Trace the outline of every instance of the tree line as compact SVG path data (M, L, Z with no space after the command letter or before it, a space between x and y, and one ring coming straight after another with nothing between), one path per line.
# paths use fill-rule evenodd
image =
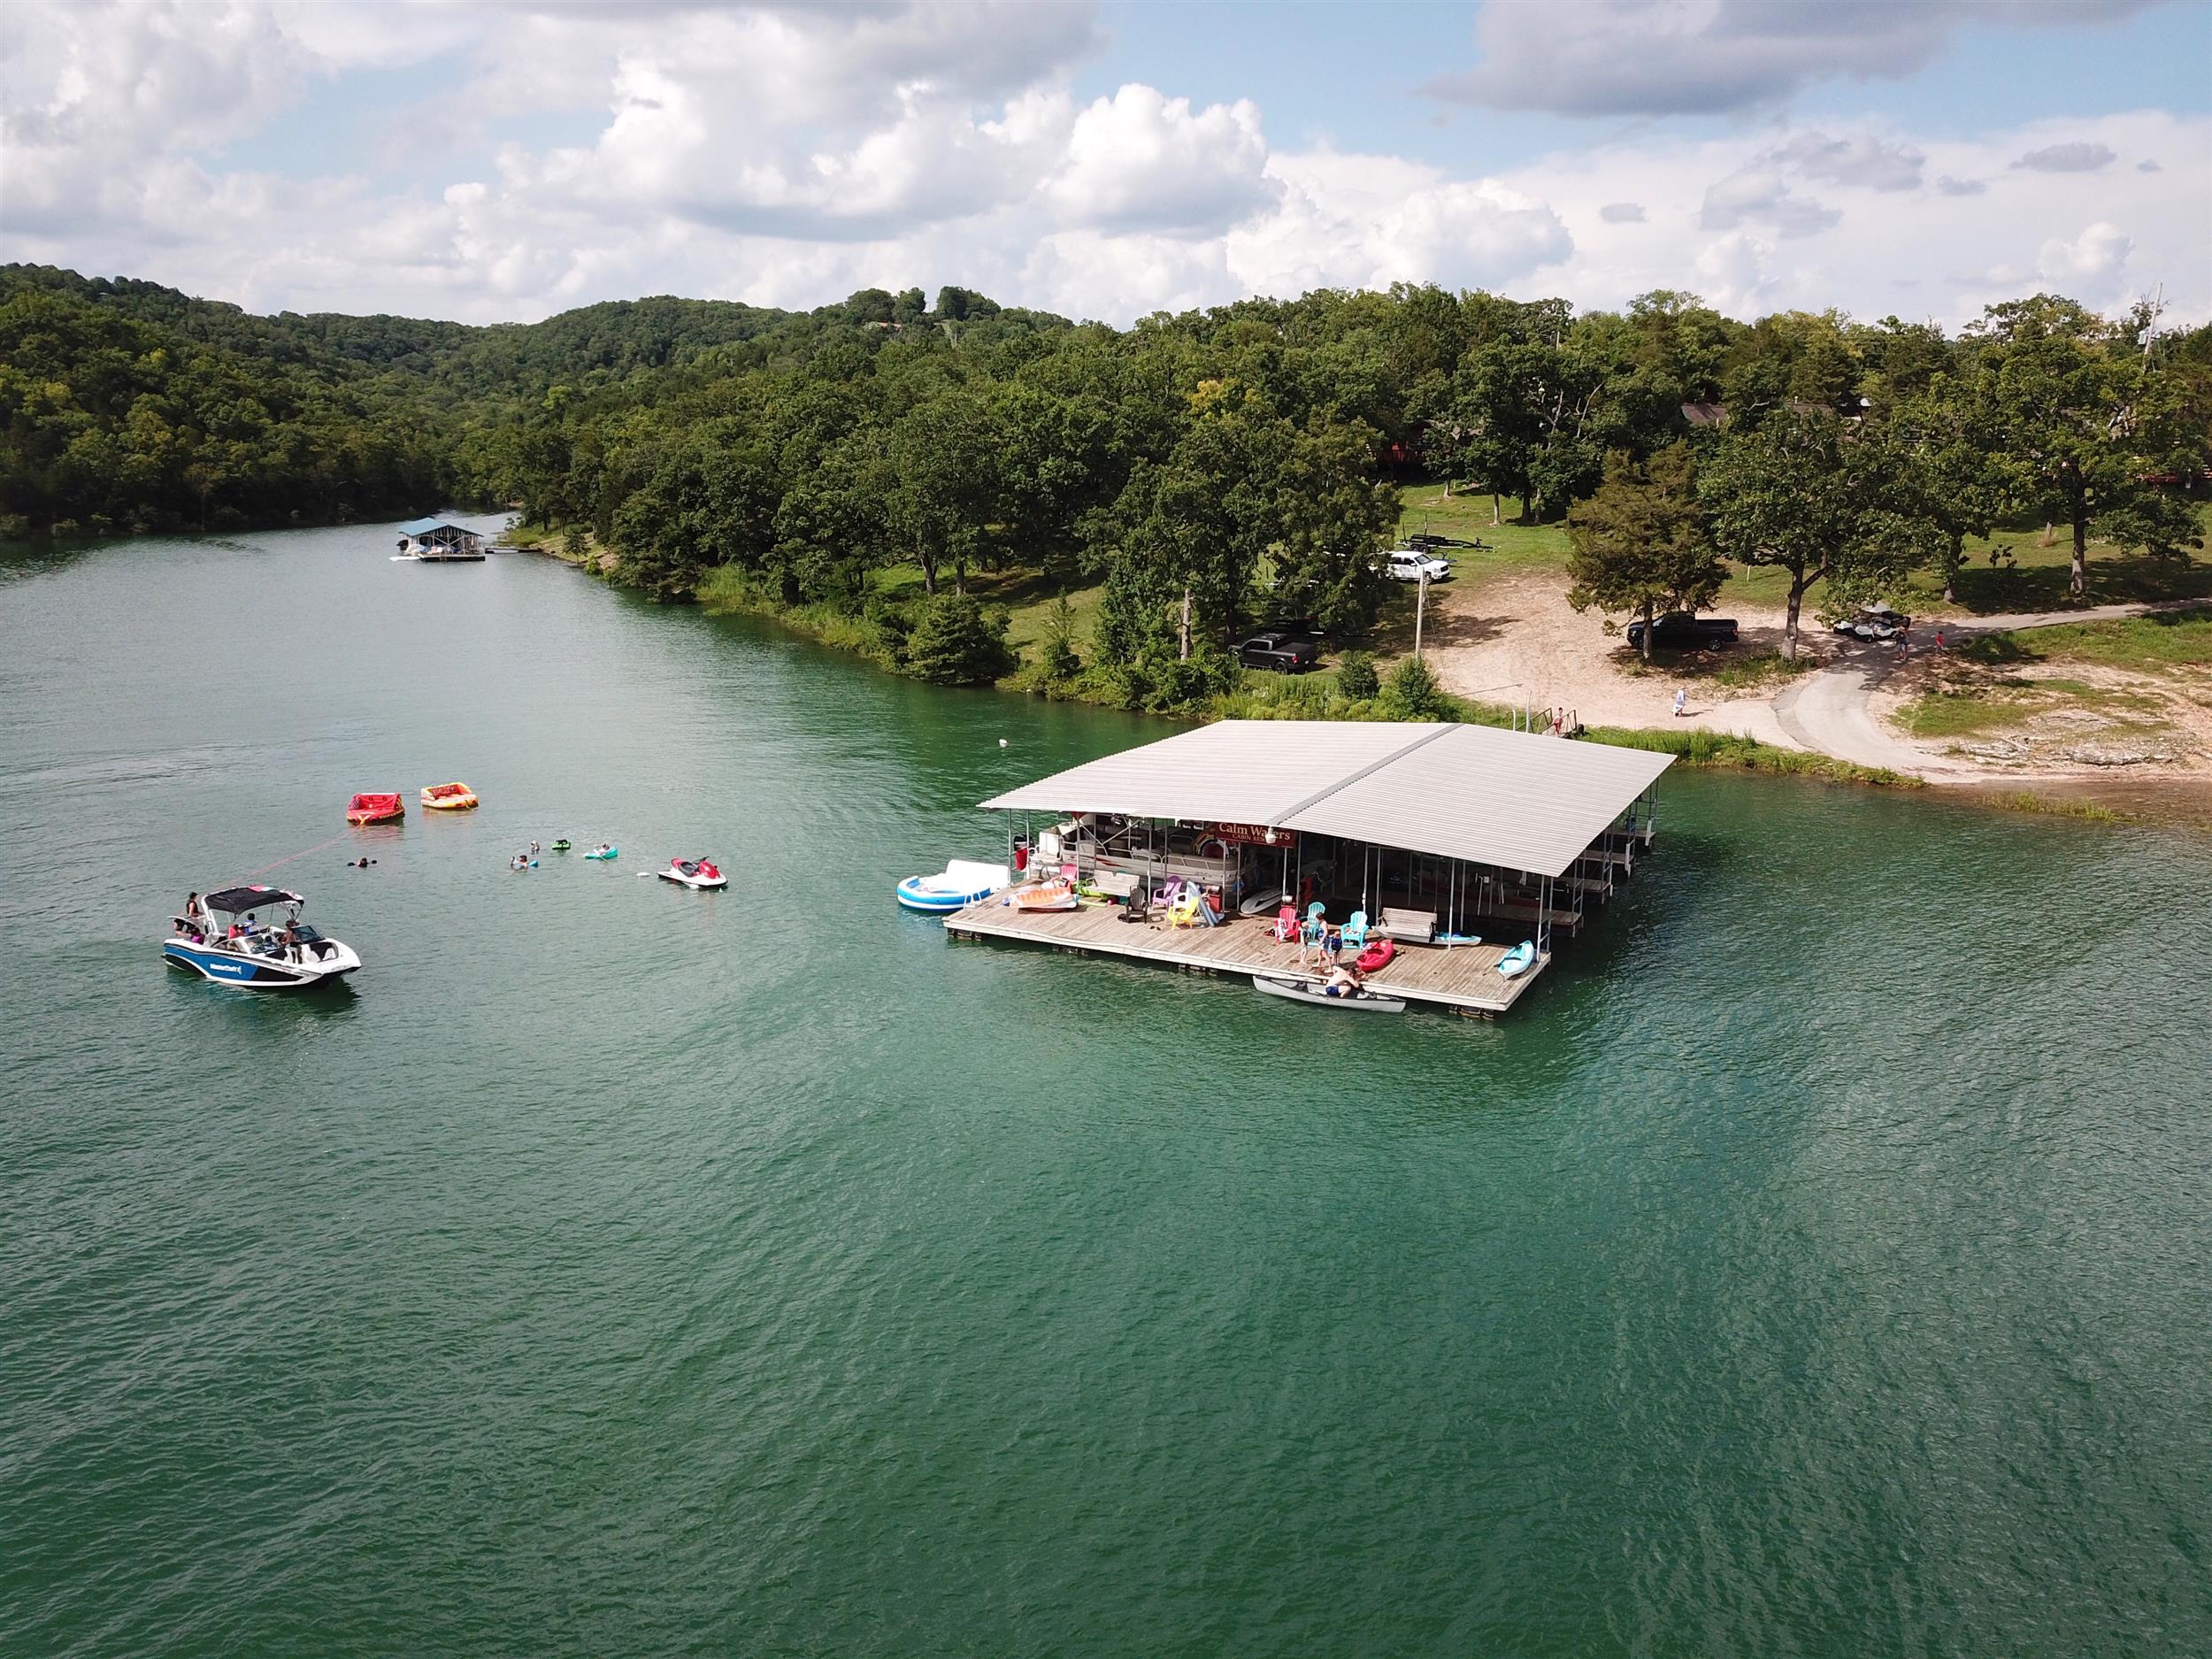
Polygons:
M2212 418L2212 329L2154 336L2143 312L2113 322L2050 296L2001 305L1954 339L1930 324L1791 311L1742 324L1679 292L1650 293L1617 313L1417 286L1256 300L1110 327L1002 305L968 288L866 290L807 313L671 298L592 306L539 323L481 328L396 318L253 316L156 287L18 265L0 277L0 529L188 527L384 516L456 503L515 505L534 526L616 555L618 579L667 600L712 590L856 619L898 665L936 679L988 678L1006 668L1002 626L968 591L979 572L1036 572L1046 585L1101 591L1087 637L1048 641L1048 676L1105 675L1113 700L1164 707L1201 696L1234 678L1227 645L1251 624L1307 618L1346 644L1366 636L1389 589L1375 564L1398 524L1400 481L1440 476L1493 497L1493 515L1571 526L1577 597L1617 611L1710 603L1722 558L1783 566L1796 604L1816 580L1836 595L1878 594L1909 566L1957 561L1963 541L2004 514L2039 513L2073 529L2080 570L2091 535L2172 557L2188 552L2195 520L2168 480L2197 479Z

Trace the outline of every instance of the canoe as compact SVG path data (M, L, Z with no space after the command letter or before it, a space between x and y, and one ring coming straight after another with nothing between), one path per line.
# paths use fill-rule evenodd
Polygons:
M1386 1013L1403 1013L1407 1005L1404 998L1379 995L1368 991L1348 997L1331 997L1315 982L1254 975L1252 980L1254 989L1271 995L1341 1010Z
M398 793L365 793L354 795L345 814L348 822L356 826L403 820L404 816L403 799Z
M462 810L472 809L479 805L478 796L465 784L457 782L425 787L420 792L420 803L425 809L437 810Z
M1495 965L1497 971L1502 977L1514 978L1527 970L1533 962L1535 950L1532 941L1525 941L1507 952Z

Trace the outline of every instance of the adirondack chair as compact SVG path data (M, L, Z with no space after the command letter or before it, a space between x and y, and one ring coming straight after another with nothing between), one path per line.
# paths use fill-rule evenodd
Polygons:
M1295 903L1284 903L1278 911L1272 930L1272 935L1278 941L1289 942L1298 938L1300 932L1300 918Z
M1195 886L1186 888L1169 906L1166 919L1170 928L1199 926L1202 918L1203 895Z
M1369 926L1369 917L1363 910L1356 910L1342 927L1342 939L1345 948L1355 950L1363 949L1366 944Z

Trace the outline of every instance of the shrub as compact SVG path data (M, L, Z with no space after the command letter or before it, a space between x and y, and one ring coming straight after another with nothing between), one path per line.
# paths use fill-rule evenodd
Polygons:
M1365 650L1355 649L1343 654L1337 672L1337 687L1347 701L1358 701L1373 697L1379 691L1379 681L1372 655Z
M1409 657L1400 663L1391 672L1381 694L1381 703L1393 718L1408 721L1450 718L1453 707L1431 671L1418 657Z
M1039 665L1048 684L1069 680L1081 671L1082 664L1073 644L1075 620L1074 611L1064 590L1045 621Z
M926 603L906 641L906 671L917 678L939 684L971 685L992 683L1014 665L1007 643L1008 619L1002 611L987 611L971 595L939 595Z

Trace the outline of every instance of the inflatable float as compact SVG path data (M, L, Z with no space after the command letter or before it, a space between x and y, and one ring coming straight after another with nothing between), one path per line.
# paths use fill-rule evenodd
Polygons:
M940 873L909 877L896 885L896 898L903 908L925 913L944 913L957 910L1006 886L1010 879L1006 865L952 859Z
M695 860L673 859L667 868L655 872L661 879L696 891L719 890L727 887L727 879L710 859L703 856Z
M1079 907L1079 900L1072 886L1063 880L1028 885L1013 889L1004 902L1021 910L1044 912L1073 910Z
M556 852L565 852L572 849L572 843L569 839L565 837L557 839L550 844L550 850Z
M424 809L436 810L464 810L476 808L479 804L478 796L465 783L454 782L423 787L420 793L420 803Z
M613 860L618 857L618 848L610 845L601 849L588 851L583 855L587 860Z
M345 814L348 824L357 826L403 820L403 799L398 793L363 793L353 795Z

